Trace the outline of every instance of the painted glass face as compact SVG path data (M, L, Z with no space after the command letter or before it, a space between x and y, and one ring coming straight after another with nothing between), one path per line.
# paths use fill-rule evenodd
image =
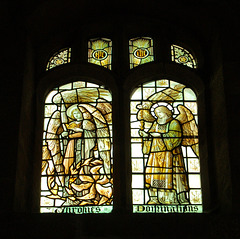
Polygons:
M61 86L50 91L45 101L42 154L41 198L40 203L41 212L58 213L74 213L78 214L89 213L108 213L112 211L113 203L113 188L112 167L113 163L112 154L112 97L110 92L103 87L95 84L81 81L78 81Z
M202 198L199 153L198 130L197 101L195 93L189 88L182 84L166 79L160 79L142 84L135 90L131 97L130 107L131 111L130 124L131 122L131 152L132 174L132 187L133 213L202 213Z

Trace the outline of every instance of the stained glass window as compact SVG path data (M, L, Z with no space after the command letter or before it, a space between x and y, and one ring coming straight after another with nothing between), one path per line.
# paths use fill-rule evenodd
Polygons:
M47 65L46 70L48 70L60 65L67 64L65 63L70 63L71 57L71 48L66 48L68 49L63 49L54 54L49 60Z
M137 66L146 63L150 63L148 62L154 61L153 48L153 42L152 38L146 37L139 37L141 38L136 38L130 39L129 43L130 69L131 69Z
M112 211L113 204L112 151L112 97L110 92L102 86L87 82L82 81L79 81L63 85L50 91L46 98L45 103L43 135L42 156L41 197L40 204L41 212L48 213L73 213L77 214L90 213L108 213Z
M176 62L177 63L185 65L191 68L197 68L196 61L190 52L183 48L179 46L175 45L171 45L171 49L172 61Z
M131 153L132 175L132 187L133 213L202 213L202 199L200 167L198 135L198 111L197 107L196 96L192 89L182 84L166 79L161 79L142 84L135 90L131 97L130 107L131 111L130 121L131 125Z
M111 70L112 56L112 42L110 39L102 38L98 38L96 39L92 39L88 41L88 62L91 63L102 66L106 68Z

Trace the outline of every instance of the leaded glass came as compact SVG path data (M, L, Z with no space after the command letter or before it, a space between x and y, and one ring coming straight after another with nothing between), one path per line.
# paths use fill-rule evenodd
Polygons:
M182 47L175 45L171 45L171 51L172 61L176 62L176 63L185 65L191 68L197 68L196 61L190 52Z
M47 70L54 68L54 67L69 63L70 63L71 57L71 48L66 48L68 49L63 49L56 53L49 59L46 69Z
M153 61L154 61L153 48L153 41L151 38L147 37L142 37L140 38L136 38L130 39L129 44L129 49L130 65L130 69L131 69L139 65Z
M77 214L90 213L108 213L112 211L113 203L112 152L112 97L110 92L103 87L89 82L78 81L61 86L50 91L46 98L45 103L43 135L42 156L41 198L40 205L41 212L48 213L73 213Z
M93 39L89 40L88 45L88 62L91 63L99 65L111 70L112 66L111 67L112 59L112 42L110 39L102 38L96 38L98 39Z
M202 198L199 155L197 102L195 93L189 88L182 84L166 79L161 79L142 84L135 90L131 97L130 107L131 111L130 121L131 125L131 153L132 175L132 187L133 209L134 213L202 213Z

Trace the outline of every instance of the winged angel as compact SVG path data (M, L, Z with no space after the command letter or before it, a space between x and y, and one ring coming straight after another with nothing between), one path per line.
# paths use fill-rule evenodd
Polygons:
M189 188L186 169L184 163L184 159L182 151L182 146L190 146L197 157L199 157L198 136L198 128L193 114L187 107L182 104L177 104L176 100L182 100L182 90L185 86L178 84L173 88L169 88L151 95L144 103L137 106L138 110L137 118L141 123L139 134L142 138L143 145L142 149L143 153L148 155L148 158L145 170L145 185L148 190L149 198L148 204L188 204L189 202L188 196ZM178 113L177 117L173 117L174 111L174 102L177 107ZM145 122L151 123L149 129L145 131Z
M99 88L81 88L74 90L67 90L59 93L54 96L52 102L58 106L58 110L52 113L48 123L43 150L43 156L42 173L45 169L47 176L47 185L51 194L47 196L48 198L64 200L62 206L75 205L97 205L110 204L112 200L112 196L111 157L111 145L109 125L112 123L112 108L110 103L111 95L107 90Z

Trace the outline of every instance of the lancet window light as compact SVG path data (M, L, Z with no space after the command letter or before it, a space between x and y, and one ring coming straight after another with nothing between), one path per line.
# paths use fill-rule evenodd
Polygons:
M139 85L131 97L130 107L131 111L130 119L131 127L131 153L132 175L132 187L133 213L202 213L202 199L198 131L198 111L195 93L185 85L166 79L161 79Z
M112 97L110 92L102 86L82 81L78 81L61 86L50 91L45 100L45 105L43 135L42 157L41 195L40 208L41 212L48 213L73 213L77 214L92 213L108 213L112 211L113 206L112 149Z

